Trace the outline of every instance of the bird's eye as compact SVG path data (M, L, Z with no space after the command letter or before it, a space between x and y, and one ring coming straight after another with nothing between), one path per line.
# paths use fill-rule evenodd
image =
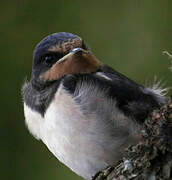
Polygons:
M50 54L49 55L45 55L44 58L45 63L48 65L53 64L56 60L55 56Z
M41 59L42 62L43 60L44 64L46 64L47 66L51 66L55 63L61 58L64 56L63 54L59 53L51 53L49 54L50 53L43 55Z

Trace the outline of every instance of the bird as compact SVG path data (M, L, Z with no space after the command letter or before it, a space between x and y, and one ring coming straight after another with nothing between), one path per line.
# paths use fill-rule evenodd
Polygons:
M166 99L161 89L150 87L146 87L132 80L115 70L98 59L82 38L75 34L64 32L60 32L49 35L39 42L36 46L33 53L33 60L32 71L30 80L25 82L22 88L23 103L24 109L25 122L31 134L37 139L42 141L56 158L77 174L85 179L92 179L96 173L109 166L113 166L123 155L126 149L129 145L138 143L142 138L141 133L143 122L150 112L164 104Z

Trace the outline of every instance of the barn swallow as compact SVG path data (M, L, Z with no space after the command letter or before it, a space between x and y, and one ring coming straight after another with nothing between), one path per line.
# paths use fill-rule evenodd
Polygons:
M165 102L165 98L161 91L153 88L148 88L138 84L110 67L102 63L92 52L85 43L79 36L69 33L62 32L50 35L43 39L36 47L34 51L32 72L30 81L25 83L22 90L24 106L25 121L29 130L35 137L43 142L54 155L58 159L71 169L76 173L86 179L90 179L99 171L109 166L113 166L122 156L126 147L137 142L141 139L141 133L142 125L149 112L163 104Z

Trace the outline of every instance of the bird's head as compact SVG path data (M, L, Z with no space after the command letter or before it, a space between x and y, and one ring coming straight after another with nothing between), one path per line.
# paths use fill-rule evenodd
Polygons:
M52 82L56 80L58 80L69 74L79 74L95 72L98 70L101 64L99 60L93 55L84 42L79 36L69 33L62 32L58 33L55 33L48 36L41 41L36 47L34 51L34 57L32 72L32 80L35 81L40 82L45 84L46 83Z

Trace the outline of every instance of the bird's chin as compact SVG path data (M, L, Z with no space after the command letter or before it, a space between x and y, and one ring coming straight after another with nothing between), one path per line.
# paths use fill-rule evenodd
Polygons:
M48 70L40 76L40 80L41 79L45 81L53 81L59 79L64 76L68 74L80 74L96 72L100 67L101 66L101 62L89 51L84 50L80 48L77 52L76 50L70 52L58 61Z

